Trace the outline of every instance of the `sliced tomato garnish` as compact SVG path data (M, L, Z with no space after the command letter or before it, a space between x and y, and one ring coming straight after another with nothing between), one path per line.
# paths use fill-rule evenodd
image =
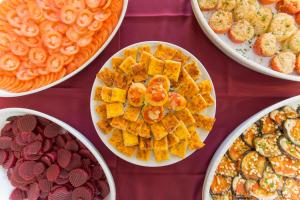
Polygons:
M62 35L59 33L55 31L53 31L51 32L45 33L43 36L43 40L45 45L49 48L51 49L55 49L59 47L60 45L61 47L62 39Z
M42 24L41 22L39 26L40 28L40 32L42 33L46 33L50 31L54 31L55 29L55 23L51 21L46 20L42 22Z
M53 5L51 0L36 0L36 1L40 8L41 7L42 9L49 10L53 7Z
M44 68L38 68L38 70L37 70L40 75L45 75L49 73L50 72L46 69L48 68L42 67Z
M57 22L60 20L59 13L57 10L50 9L52 10L44 10L43 13L44 17L48 20L53 22Z
M93 21L88 27L89 30L92 31L96 31L100 30L103 25L103 22L98 20L93 20Z
M28 1L27 4L30 16L30 18L31 18L36 21L40 22L44 17L43 16L43 12L41 8L37 5L35 1Z
M34 64L41 64L45 62L47 58L47 54L45 49L37 47L35 48L31 48L29 52L29 60Z
M63 37L62 42L62 46L69 46L73 44L75 42L73 42L66 37Z
M41 45L41 41L39 37L21 37L20 41L29 47L37 47Z
M111 4L112 0L107 0L104 6L103 5L103 9L107 9Z
M56 54L49 56L47 60L47 63L46 63L48 71L53 72L57 72L59 71L63 68L64 64L64 56L63 56L60 54Z
M36 76L31 76L30 73L29 75L27 69L21 69L23 70L19 70L16 74L17 79L25 81L31 80Z
M93 20L93 13L87 9L85 9L80 12L78 17L76 21L77 25L81 27L86 27L91 24L91 23Z
M68 65L69 64L73 61L74 57L74 55L69 55L71 56L65 55L64 56L64 65Z
M16 7L16 11L17 15L21 18L27 18L29 16L29 12L28 8L26 4L20 4L22 5L19 5Z
M65 34L68 28L68 26L66 24L59 22L55 24L54 27L55 30L62 34Z
M11 10L6 13L6 18L10 25L14 27L21 27L22 23L22 20L18 15L16 11L17 10Z
M34 37L38 35L39 33L39 28L37 24L32 21L29 20L27 21L22 24L20 29L24 36L30 37Z
M24 56L28 53L29 49L30 48L23 43L19 41L14 41L10 43L10 49L12 52L13 53L18 56Z
M17 56L16 56L12 54L5 54L0 57L0 68L7 71L13 71L17 69L20 65L20 61Z
M69 5L70 5L79 10L85 9L86 5L85 6L85 1L83 0L67 0Z
M100 6L101 0L85 0L86 4L88 7L93 9L94 8L98 8Z
M66 4L66 1L64 0L54 0L54 3L56 7L61 8Z
M78 11L75 7L68 5L66 5L61 8L60 17L61 21L65 23L66 24L71 24L75 22L77 17Z
M9 43L10 45L11 40L10 36L6 33L2 32L0 32L0 50L4 50L4 51L8 49L9 47Z
M83 37L79 38L79 40L77 41L77 45L80 47L84 47L91 43L93 38L91 37Z
M66 34L67 38L73 42L75 42L80 38L80 34L79 33L75 31L73 27L71 27L67 30Z
M104 21L108 19L111 15L112 14L111 10L107 9L108 10L102 10L95 13L94 18L99 21Z
M60 48L60 52L65 55L73 55L77 53L78 53L79 49L79 47L75 44L67 46L63 46Z

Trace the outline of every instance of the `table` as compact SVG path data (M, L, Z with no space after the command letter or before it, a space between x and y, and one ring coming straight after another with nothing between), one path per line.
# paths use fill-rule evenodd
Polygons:
M130 0L127 14L119 31L103 53L88 67L77 75L69 80L48 90L29 96L14 98L0 98L0 108L13 107L23 107L37 110L49 114L66 122L84 134L99 150L108 164L113 174L117 189L117 199L124 200L183 200L201 199L202 187L206 170L212 156L220 144L232 130L249 117L269 105L300 93L299 84L269 77L259 74L240 65L225 55L209 41L199 26L192 12L190 0ZM183 47L199 58L209 72L214 83L217 95L217 120L215 126L206 141L206 147L196 152L188 158L172 166L157 168L146 168L133 165L118 158L108 150L98 137L92 123L89 108L90 92L96 73L109 57L122 48L133 43L146 40L158 40L170 42Z

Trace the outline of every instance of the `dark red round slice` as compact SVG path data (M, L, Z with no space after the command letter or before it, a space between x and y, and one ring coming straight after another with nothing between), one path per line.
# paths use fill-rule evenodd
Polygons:
M52 122L47 119L41 117L37 117L38 121L38 124L44 127L45 127Z
M42 179L38 180L39 187L42 192L50 192L52 187L53 183L46 179Z
M77 152L79 149L79 147L76 141L74 140L68 140L65 146L66 149L70 151Z
M6 132L8 132L12 131L12 124L10 123L6 123L2 129L1 131L1 135Z
M6 151L2 150L0 150L0 165L4 164L7 159L8 159L8 153Z
M18 144L17 143L15 139L11 142L11 147L10 147L12 151L22 151L23 150L23 146L22 146Z
M0 149L5 149L3 150L7 149L10 149L11 144L12 140L12 138L7 136L1 136L0 139Z
M59 175L60 178L67 178L68 180L69 176L69 172L65 169L62 169Z
M67 178L62 178L58 177L55 181L56 184L60 185L64 185L68 183L69 181L69 179Z
M81 160L81 156L79 154L75 153L73 153L72 156L71 163L70 161L69 165L65 168L70 171L77 168L80 168L82 164Z
M102 178L104 174L103 169L102 170L101 166L97 165L97 166L92 167L92 177L94 180L98 180Z
M34 165L35 167L36 163L35 161L26 161L21 164L20 165L18 169L18 172L21 177L25 180L31 180L35 178L35 175L33 173Z
M46 156L42 156L40 160L46 165L49 166L52 164L51 161L51 160L48 156L44 155Z
M91 161L96 162L98 161L96 159L91 152L87 149L81 149L79 152L80 155L84 157L89 158Z
M93 196L92 197L92 193L89 188L82 186L83 187L79 187L73 190L72 195L72 200L92 200Z
M3 167L6 169L8 169L14 166L16 162L16 157L15 157L13 152L10 151L8 157L8 159L3 163Z
M72 154L71 152L65 149L59 149L57 152L57 161L59 165L63 168L66 168L69 164L71 162Z
M41 150L42 146L42 142L40 141L33 141L35 142L31 143L24 147L23 152L24 150L24 154L29 155L34 155L38 154Z
M65 148L66 147L66 143L63 136L62 135L58 135L56 138L56 145L61 148Z
M26 196L25 192L17 188L15 188L10 195L9 200L23 200L27 197Z
M47 156L51 159L52 163L55 162L56 162L57 158L57 152L55 151L53 151L46 154L46 156Z
M53 182L57 179L60 172L60 169L58 165L57 164L53 164L50 166L49 167L46 172L46 176L48 180Z
M48 199L49 200L71 200L71 197L72 193L65 188L64 187L60 187L58 188L49 194Z
M71 184L75 187L77 187L81 186L86 183L88 179L88 175L86 171L82 169L76 169L72 170L69 174L69 180Z
M97 185L96 185L98 189L101 193L101 196L104 198L109 194L110 190L109 185L106 180L98 180L97 183Z
M19 117L17 120L17 126L20 131L23 131L30 132L34 130L37 124L37 120L35 116L31 115L24 115L26 116Z
M96 191L95 185L91 182L88 182L84 185L90 189L93 195L93 197Z
M45 170L45 165L41 162L37 162L33 167L33 174L36 176L38 176L42 174Z
M53 138L55 137L62 132L62 128L59 126L53 123L52 123L48 125L47 125L44 130L44 136L48 138Z
M27 191L28 199L29 200L37 200L39 198L40 192L39 186L38 183L34 182L36 183L33 183L31 184L28 192Z
M51 150L52 146L52 141L49 139L44 139L43 146L42 148L43 152L47 152Z

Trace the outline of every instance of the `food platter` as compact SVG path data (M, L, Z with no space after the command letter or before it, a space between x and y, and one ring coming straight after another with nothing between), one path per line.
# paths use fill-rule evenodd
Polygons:
M117 150L109 143L110 134L104 134L102 130L98 127L97 122L101 119L95 110L95 109L100 103L94 100L97 85L98 86L104 86L104 83L100 79L96 78L92 88L90 102L90 109L92 117L93 123L98 134L103 143L116 155L124 160L137 165L149 167L155 167L164 166L168 165L173 164L182 160L183 159L172 155L171 154L170 159L164 161L158 162L155 161L154 156L151 151L150 159L146 162L138 159L134 157L129 157L121 153ZM105 68L112 69L112 57L122 57L125 49L129 49L138 48L143 46L148 45L152 51L159 45L163 45L167 47L176 49L181 51L183 54L188 56L191 60L195 61L201 72L200 80L209 80L212 85L211 80L208 73L204 67L199 60L186 50L176 45L164 42L156 41L145 41L147 42L142 42L131 45L122 49L110 58L103 66L100 72L104 70ZM202 114L211 118L214 118L216 111L216 106L215 102L214 104L203 111ZM203 142L207 136L208 131L197 129L198 134ZM216 101L215 91L213 87L210 93L211 97ZM188 151L184 158L189 156L195 151Z
M6 122L7 117L22 115L33 115L44 118L51 121L55 123L66 130L86 146L96 159L102 168L107 179L109 185L110 191L109 195L104 199L108 200L112 200L116 199L116 190L114 181L111 173L106 163L99 152L87 138L76 130L67 124L54 117L48 115L37 111L21 108L8 108L0 110L1 115L0 120L0 126L2 128ZM4 199L9 199L10 194L13 189L13 187L7 177L7 170L1 167L0 168L0 175L1 179L0 186L1 197Z
M196 18L200 26L208 38L221 50L228 56L236 61L242 65L248 68L263 74L282 79L300 82L300 77L296 73L286 74L281 73L273 70L269 67L270 58L266 57L261 57L256 55L253 50L252 47L256 39L252 39L247 42L240 44L233 43L227 36L226 34L217 34L209 27L208 20L213 13L209 11L202 12L199 7L197 0L191 0L191 4ZM274 9L275 6L272 5L267 7Z
M234 141L241 136L241 134L245 132L252 125L256 122L261 119L268 114L273 111L286 106L290 106L292 108L296 110L299 106L300 102L300 96L296 96L291 98L290 98L275 104L259 112L248 119L236 128L224 141L219 147L217 151L215 153L208 167L203 187L202 198L205 199L212 199L211 197L210 188L214 178L214 175L216 171L221 160L227 151L232 145Z

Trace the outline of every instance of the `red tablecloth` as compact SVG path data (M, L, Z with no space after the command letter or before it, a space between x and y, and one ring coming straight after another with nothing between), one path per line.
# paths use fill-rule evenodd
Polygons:
M299 84L265 76L252 71L240 65L226 56L211 43L201 30L192 12L190 0L130 0L127 14L120 30L105 51L87 68L71 79L51 89L30 96L15 98L0 98L0 108L13 107L23 107L37 110L54 116L70 124L88 137L100 151L107 162L113 174L117 189L117 199L125 200L180 200L184 199L188 200L201 199L202 187L207 167L216 149L228 134L243 121L263 108L286 98L300 94ZM147 40L158 40L170 42L181 46L195 55L204 65L210 74L215 86L217 97L217 121L213 130L206 141L206 147L196 152L191 156L183 161L168 167L156 168L146 168L133 165L118 158L108 150L98 137L92 123L89 108L90 91L96 73L109 57L121 48L136 42L144 41Z

